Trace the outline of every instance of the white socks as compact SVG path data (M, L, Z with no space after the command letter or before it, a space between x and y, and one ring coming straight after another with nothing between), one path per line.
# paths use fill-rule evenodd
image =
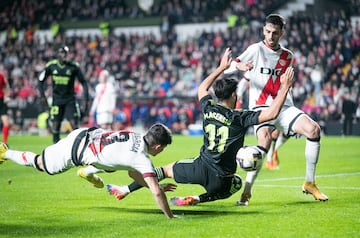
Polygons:
M306 176L305 178L307 182L315 182L315 175L316 165L318 160L320 149L320 142L318 141L311 141L307 139L306 142L305 148L306 166Z
M277 144L277 139L275 140L273 139L270 145L270 147L267 154L266 153L267 161L270 162L272 161L272 156L275 148L276 142Z
M285 137L281 132L280 134L276 141L274 150L278 150L288 139L289 138Z
M19 151L8 149L5 154L5 158L10 160L20 165L28 166L32 166L36 168L34 160L37 155L36 153L25 151Z

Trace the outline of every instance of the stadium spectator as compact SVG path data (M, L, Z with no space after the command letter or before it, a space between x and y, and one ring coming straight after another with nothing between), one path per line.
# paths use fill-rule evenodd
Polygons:
M342 104L342 115L343 125L343 129L342 131L344 135L352 135L353 133L353 127L354 117L356 112L357 106L353 99L351 99L351 95L349 92L345 92Z

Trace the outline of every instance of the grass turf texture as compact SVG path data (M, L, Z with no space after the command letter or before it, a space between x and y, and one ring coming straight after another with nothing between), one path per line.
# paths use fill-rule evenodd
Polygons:
M254 187L252 200L248 207L236 207L235 203L243 190L227 199L189 207L171 207L175 214L182 218L168 221L156 205L151 194L146 188L131 194L124 200L118 201L107 193L105 189L96 189L86 181L76 176L77 167L62 174L51 176L39 172L32 168L17 165L9 160L0 166L0 237L360 237L360 137L322 137L322 147L317 172L317 181L320 188L331 199L327 202L315 201L312 196L302 194L301 187L304 179L305 169L304 152L305 138L291 139L279 150L280 162L280 170L274 171L262 170ZM202 141L202 137L175 136L172 144L164 152L153 159L155 165L163 165L176 160L197 155ZM51 137L23 136L12 136L9 140L10 147L20 150L29 150L40 153L41 149L51 143ZM197 195L204 191L200 186L180 184L175 192L167 194L168 198L174 196ZM100 174L106 183L127 184L131 181L128 177L126 171L119 171L114 173ZM255 144L255 138L250 136L245 139L246 144ZM238 170L244 181L246 172ZM173 182L169 178L166 182Z

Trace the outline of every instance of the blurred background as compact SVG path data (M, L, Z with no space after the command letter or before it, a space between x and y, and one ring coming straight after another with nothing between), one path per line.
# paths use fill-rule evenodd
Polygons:
M196 96L197 86L219 64L219 57L227 46L231 46L234 56L240 54L249 44L262 40L262 27L266 16L271 13L279 13L287 19L286 32L281 44L294 52L295 58L296 80L293 90L295 104L320 124L324 135L360 135L360 98L359 94L360 72L360 2L356 0L304 0L294 1L272 0L211 0L207 1L193 0L77 0L2 0L0 4L0 69L6 76L11 86L11 100L8 106L12 124L11 134L32 133L39 133L38 123L44 110L39 102L38 77L48 61L56 57L56 51L61 46L66 45L70 48L69 59L78 62L90 86L90 95L94 98L94 89L98 81L99 72L103 69L108 69L117 91L117 105L114 115L114 129L133 127L145 128L156 122L162 122L171 128L175 134L195 134L199 129L200 114ZM349 134L341 131L344 117L343 104L345 100L350 100L356 104L352 130ZM245 94L238 106L247 108L247 98ZM81 101L82 90L81 84L77 84L76 91ZM88 119L85 115L82 125L89 126Z

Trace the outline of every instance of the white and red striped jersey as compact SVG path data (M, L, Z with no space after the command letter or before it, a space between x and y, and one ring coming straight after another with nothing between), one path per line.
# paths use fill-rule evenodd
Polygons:
M90 143L85 152L82 162L84 164L90 164L96 167L107 171L126 170L135 170L141 173L144 177L155 176L154 167L147 153L147 147L142 134L126 130L116 131L108 131L101 129L96 129L96 130L89 132Z
M233 61L228 69L223 73L230 74L237 71L236 64L240 61L252 61L254 66L252 70L245 72L244 77L250 82L249 95L249 108L255 108L264 105L270 105L277 95L281 84L280 79L281 74L284 73L287 67L292 66L293 53L289 50L281 46L278 50L273 50L265 45L263 41L251 45L240 55ZM290 90L283 106L294 106Z

